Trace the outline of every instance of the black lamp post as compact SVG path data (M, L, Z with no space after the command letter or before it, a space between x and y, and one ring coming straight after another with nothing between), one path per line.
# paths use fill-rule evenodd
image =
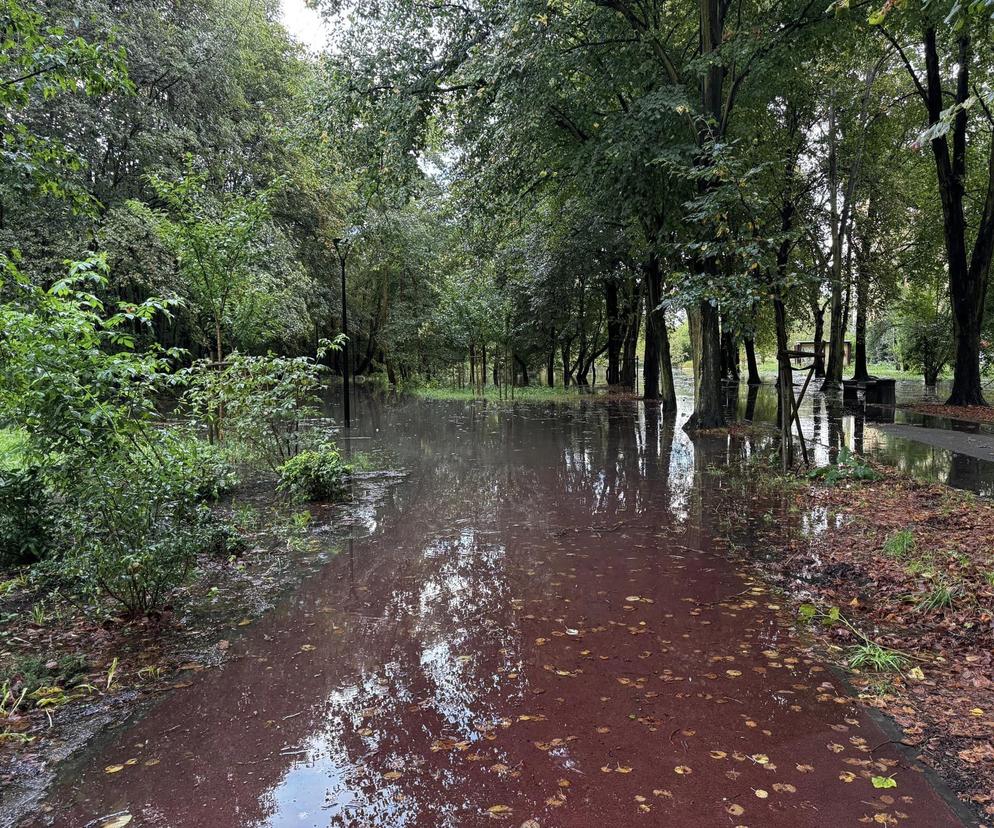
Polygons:
M344 418L345 429L350 429L351 425L350 408L350 375L349 344L347 314L346 279L346 265L348 254L350 250L350 240L345 238L334 238L333 242L340 264L342 311L342 319L344 339L343 348L343 384Z

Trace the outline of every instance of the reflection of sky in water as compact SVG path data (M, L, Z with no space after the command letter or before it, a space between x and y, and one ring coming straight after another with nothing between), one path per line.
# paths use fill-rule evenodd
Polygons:
M439 538L427 543L419 554L428 567L425 580L392 592L384 615L398 627L399 641L382 666L352 685L337 689L328 696L320 715L323 722L302 744L283 746L282 755L300 756L262 798L264 816L255 826L348 826L387 825L398 828L417 823L432 804L404 793L405 785L388 783L383 774L395 771L403 772L408 789L412 775L423 763L424 739L448 738L476 742L500 721L497 711L507 695L517 695L516 685L505 676L519 660L512 644L515 632L510 623L497 623L502 618L509 620L510 597L506 583L504 546L484 540L487 534L466 526L456 538ZM405 713L416 707L419 713L411 719L422 731L406 733ZM457 825L453 814L439 813L437 825ZM442 771L456 789L461 781L452 771ZM437 730L425 731L425 721L436 721Z

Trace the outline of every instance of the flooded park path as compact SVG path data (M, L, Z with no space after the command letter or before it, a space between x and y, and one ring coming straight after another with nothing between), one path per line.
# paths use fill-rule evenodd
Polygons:
M383 450L410 474L368 518L368 531L345 540L328 538L339 551L281 607L231 635L228 664L196 675L138 720L115 731L68 769L33 825L76 827L114 824L159 828L301 826L460 828L464 826L789 826L902 825L938 828L963 824L927 778L849 696L840 681L795 638L778 600L731 558L721 536L733 531L739 551L760 544L755 527L772 520L797 520L756 494L746 504L711 470L754 450L747 438L688 438L675 422L638 403L503 406L412 401L385 408L369 404L360 411L357 445ZM893 778L897 787L876 788L871 777Z

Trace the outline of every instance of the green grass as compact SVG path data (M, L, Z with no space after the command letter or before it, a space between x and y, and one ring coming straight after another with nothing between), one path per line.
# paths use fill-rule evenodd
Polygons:
M916 606L917 611L923 613L931 613L943 609L951 609L954 605L956 598L957 588L944 584L938 584L929 591L921 593L918 597L918 602Z
M869 670L877 672L900 672L908 665L908 659L900 653L890 650L872 642L867 642L851 649L848 657L849 666L854 669Z
M462 388L436 385L426 385L405 388L405 391L425 399L467 401L484 398L495 401L510 401L510 389L499 389L490 385L486 386L482 397L471 388L466 387ZM595 397L604 391L603 387L582 391L574 387L566 388L559 386L551 388L544 385L531 385L513 388L513 400L531 402L574 402Z
M871 375L879 377L923 382L923 375L919 372L901 371L889 363L868 363L868 370ZM761 375L770 378L776 378L778 368L776 361L771 359L760 362L758 366ZM844 379L852 376L852 365L844 368L843 373ZM940 380L952 378L952 373L945 371L938 376Z
M916 544L913 532L909 529L903 529L888 537L885 541L882 548L883 553L889 557L898 558L904 558L911 554L915 549Z

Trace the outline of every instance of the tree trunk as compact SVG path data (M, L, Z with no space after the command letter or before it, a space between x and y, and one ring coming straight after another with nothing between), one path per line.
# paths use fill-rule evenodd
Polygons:
M675 388L670 345L664 312L660 311L660 324L658 330L659 335L658 340L660 370L659 375L659 386L661 405L661 410L665 413L671 413L677 411L677 402Z
M563 367L563 387L568 388L572 381L572 372L570 364L569 355L570 347L568 343L562 343L560 347L562 365Z
M762 379L759 373L755 350L754 338L751 336L744 337L744 348L746 355L748 374L748 385L753 386L762 384Z
M943 223L956 349L953 387L947 405L986 405L982 392L979 354L981 330L992 255L994 251L994 141L990 141L986 193L972 252L967 251L967 226L964 207L965 185L967 175L968 109L964 104L971 93L969 74L971 53L970 26L966 24L957 36L957 54L955 102L961 108L955 113L950 131L953 144L950 157L948 134L941 134L931 141L937 172L939 192L943 210ZM930 126L939 123L947 106L942 80L943 70L939 62L935 27L925 30L924 45L926 72L926 104Z
M813 360L814 366L814 378L825 378L825 357L824 324L826 306L819 303L816 297L811 303L811 307L814 324L814 340L813 344L814 354Z
M528 371L528 367L524 360L516 353L513 354L513 359L519 369L520 379L520 386L525 387L530 386L530 379Z
M869 379L866 349L867 308L869 291L868 276L861 268L856 280L856 306L855 329L855 354L854 379L861 381Z
M641 325L641 296L636 294L634 304L629 314L629 319L624 341L621 374L621 385L634 391L636 383L636 359L638 338Z
M647 400L656 400L660 398L659 381L660 375L659 352L659 338L655 328L653 309L655 305L653 300L652 279L652 273L654 257L650 257L646 270L647 292L645 313L646 319L645 337L643 357L643 397ZM656 268L658 273L658 262Z
M554 346L548 351L546 370L547 375L546 380L547 386L551 388L555 387L555 348Z
M606 381L609 387L616 386L621 383L620 368L620 363L623 340L622 322L619 314L618 291L618 284L612 277L605 281L605 297L607 320L608 343L607 347L608 363Z
M716 138L720 139L724 100L723 95L725 68L715 54L721 47L724 29L723 18L726 5L722 0L699 0L700 52L707 68L701 84L701 109L706 118L701 118L697 136L697 146L701 164L712 166L709 144ZM722 404L720 368L720 326L717 308L705 297L693 311L699 320L699 335L694 354L696 372L695 409L686 426L689 430L715 428L726 425ZM698 264L713 277L717 277L714 259L706 258ZM714 182L703 176L698 183L699 192L703 194L713 189ZM717 125L718 135L714 134L712 125Z
M694 354L695 358L697 379L696 384L695 409L686 426L688 430L719 428L726 424L722 403L720 368L721 352L719 312L708 300L702 300L692 311L698 318L698 335Z

